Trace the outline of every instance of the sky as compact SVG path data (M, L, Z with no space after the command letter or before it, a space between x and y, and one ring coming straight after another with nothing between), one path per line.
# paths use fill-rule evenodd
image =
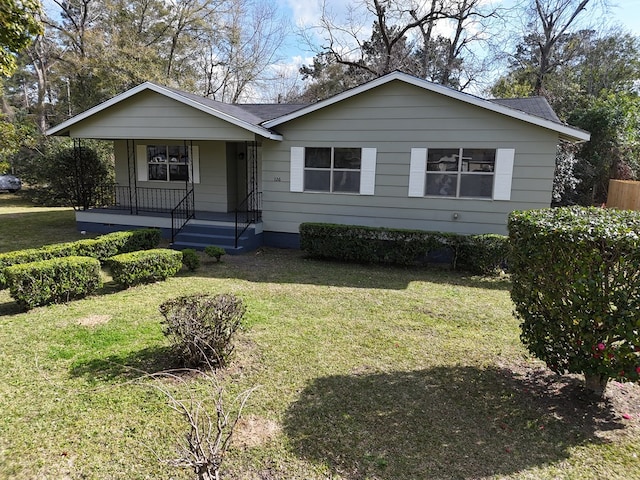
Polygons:
M310 27L320 18L322 0L276 0L283 14L290 20L293 25L300 27ZM640 0L610 0L610 11L606 20L612 24L619 24L626 30L640 37ZM313 55L301 42L297 35L291 35L286 46L288 61L292 63L297 61L308 64ZM329 10L339 16L346 11L345 5L355 2L347 0L326 0ZM495 4L506 3L512 3L516 0L487 0Z
M640 0L616 0L617 7L612 10L612 15L615 21L617 21L632 33L636 35L640 35Z

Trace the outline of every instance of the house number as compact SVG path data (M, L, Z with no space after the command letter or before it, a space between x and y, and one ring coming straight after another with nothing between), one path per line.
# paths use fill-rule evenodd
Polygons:
M274 177L274 182L281 182L281 177Z

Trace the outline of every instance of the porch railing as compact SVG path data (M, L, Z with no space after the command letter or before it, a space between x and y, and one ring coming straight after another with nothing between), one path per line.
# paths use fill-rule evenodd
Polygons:
M177 235L191 218L194 218L195 212L194 193L194 189L192 188L171 211L171 223L172 227L171 236L171 242L173 243Z
M94 207L115 210L129 211L132 215L141 212L146 212L169 213L185 198L185 189L172 189L156 188L138 187L134 189L128 186L123 186L112 184L107 184L96 187L96 191Z
M250 192L238 206L235 211L235 248L238 248L239 240L243 233L248 229L251 224L261 220L262 210L262 192Z

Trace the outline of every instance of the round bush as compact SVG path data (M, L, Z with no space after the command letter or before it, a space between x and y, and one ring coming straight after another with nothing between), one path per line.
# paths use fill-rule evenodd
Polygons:
M170 340L178 356L186 367L222 367L226 365L234 349L231 339L240 325L246 309L241 299L233 295L223 294L213 296L200 294L174 298L161 304L160 311L164 318L164 333Z

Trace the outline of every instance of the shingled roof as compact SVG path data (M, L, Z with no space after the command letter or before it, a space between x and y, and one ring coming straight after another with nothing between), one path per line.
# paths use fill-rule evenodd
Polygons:
M536 97L518 98L490 99L491 102L505 106L535 116L558 123L562 123L547 101L545 97L537 96Z
M589 133L562 123L544 97L536 97L516 99L498 99L488 100L455 90L400 72L393 72L329 98L309 105L297 104L229 104L176 89L146 82L82 113L49 130L47 135L69 135L71 126L143 91L150 90L166 96L267 138L282 141L282 136L273 128L284 123L330 105L332 105L386 83L393 81L401 81L473 105L558 132L561 138L572 141L584 141L590 138Z

